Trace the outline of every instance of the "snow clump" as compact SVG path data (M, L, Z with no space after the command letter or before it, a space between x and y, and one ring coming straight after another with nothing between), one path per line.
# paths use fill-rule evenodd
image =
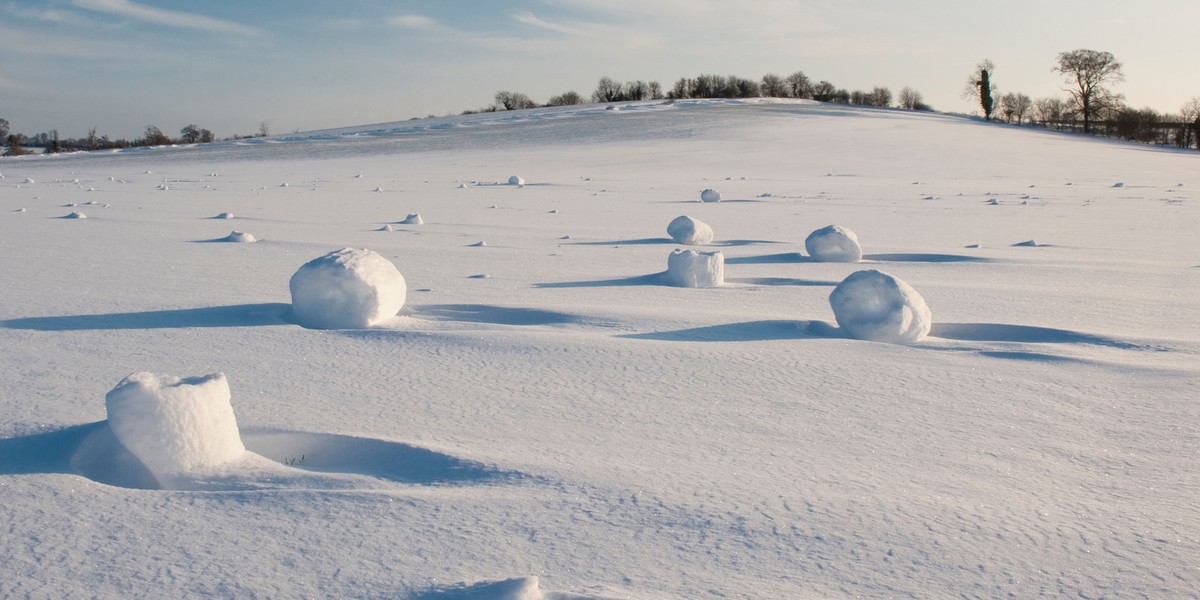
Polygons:
M61 218L68 219L88 219L87 215L82 212L78 211L74 211Z
M292 300L292 313L298 324L308 328L327 329L368 328L394 317L403 306L406 298L406 282L393 263L374 251L363 249L342 248L312 260L302 266L292 277L289 284Z
M174 376L137 372L126 377L106 395L106 406L109 428L122 445L132 454L157 478L215 468L241 458L245 452L230 400L231 394L225 375L221 373L183 379Z
M411 213L413 214L408 214L406 218L401 222L402 224L419 225L425 224L423 220L419 213Z
M237 243L255 243L257 240L251 233L234 230L222 240L222 241Z
M826 262L846 262L850 263L859 262L862 257L862 250L856 234L849 229L836 225L830 225L812 232L805 240L805 247L810 256L817 261Z
M219 214L213 218L217 219L232 219L236 216L231 212L223 212Z
M667 285L691 288L721 286L724 282L724 260L723 255L720 251L708 252L700 252L689 249L677 249L669 256L666 277Z
M707 224L686 215L682 215L672 220L667 227L667 233L677 243L689 245L701 245L710 243L714 237L713 229Z
M508 180L508 184L511 185L523 186L527 182L521 177L516 175L512 175Z
M932 323L931 311L921 295L906 282L887 273L875 270L864 270L853 273L847 277L834 289L829 298L837 323L852 337L858 339L903 344L914 343L921 340L929 333Z
M709 188L703 190L700 197L702 202L710 203L713 202L720 202L722 198L720 192L714 189Z

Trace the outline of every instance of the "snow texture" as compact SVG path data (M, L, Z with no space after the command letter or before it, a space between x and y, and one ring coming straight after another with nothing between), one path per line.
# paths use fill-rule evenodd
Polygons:
M372 250L345 248L319 257L305 264L291 277L290 284L293 317L301 326L317 329L344 329L372 327L394 317L403 306L406 299L406 281L393 263Z
M920 294L903 280L884 272L876 270L864 270L853 273L844 279L831 293L829 300L838 324L851 337L858 339L903 344L911 344L921 340L929 333L932 325L931 311Z
M666 275L667 282L670 286L695 288L702 287L716 287L724 284L724 257L720 251L708 252L701 252L689 249L677 249L668 257L668 269Z
M677 243L689 245L702 245L710 243L714 237L714 233L710 225L686 215L682 215L672 220L667 227L667 233Z
M711 203L719 202L722 200L722 196L720 192L714 189L706 188L701 193L700 198L702 202Z
M229 385L223 372L184 379L173 376L138 372L125 377L105 397L109 428L124 448L134 455L157 479L212 469L239 459L245 452L232 407Z
M835 262L852 263L859 262L862 257L862 250L856 234L852 231L838 225L830 225L812 232L805 240L805 247L808 253L813 259L823 262Z

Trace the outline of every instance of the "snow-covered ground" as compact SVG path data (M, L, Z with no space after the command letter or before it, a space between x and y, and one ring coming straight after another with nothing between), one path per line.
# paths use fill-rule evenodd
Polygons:
M1200 585L1200 155L929 114L804 103L701 102L551 109L417 121L207 146L0 160L0 597L642 598L963 597L1191 597ZM293 324L289 281L305 263L345 247L370 249L395 265L407 286L400 315L366 329L315 329ZM928 336L910 346L850 339L836 326L828 295L851 272L874 269L902 279L926 301L934 323ZM105 396L135 371L207 383L223 372L244 453L224 417L119 412L109 428ZM668 223L684 214L711 226L716 239L693 249L724 256L724 285L696 288L667 286ZM809 234L834 223L855 232L864 254L860 263L818 262L804 252ZM220 430L222 443L170 446L170 477L156 477L153 440L138 424L187 437ZM195 392L220 413L224 396ZM700 202L703 189L719 190L721 202Z

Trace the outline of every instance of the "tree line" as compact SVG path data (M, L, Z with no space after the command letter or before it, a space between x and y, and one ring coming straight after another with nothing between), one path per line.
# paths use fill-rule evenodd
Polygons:
M993 80L995 64L987 58L978 64L968 79L963 95L977 98L985 119L996 119L1019 125L1026 124L1059 130L1074 131L1140 142L1185 148L1200 147L1200 97L1195 97L1184 103L1177 114L1165 114L1148 107L1139 109L1127 105L1122 94L1116 93L1111 87L1124 80L1123 65L1110 52L1084 49L1059 53L1051 71L1063 77L1067 98L1051 97L1035 99L1021 92L999 93Z
M178 137L173 138L154 125L148 125L141 137L132 140L124 139L110 139L108 135L98 135L95 127L91 128L86 136L81 138L61 138L57 129L28 136L20 133L11 132L9 120L0 117L0 139L5 142L6 149L2 156L17 156L30 153L29 148L41 148L46 153L54 153L116 149L183 144L210 143L218 140L211 130L190 123L181 129ZM264 121L255 135L235 135L222 140L234 140L268 136L270 131Z
M981 61L968 78L963 97L976 97L985 119L1107 136L1139 142L1200 148L1200 96L1187 101L1177 114L1164 114L1150 108L1135 109L1125 104L1123 95L1114 92L1111 86L1124 80L1123 65L1109 52L1082 49L1060 53L1051 70L1065 78L1067 97L1032 98L1021 92L1000 93L994 81L995 64L990 60ZM906 86L897 95L885 87L851 91L824 80L815 82L800 70L786 76L767 74L756 80L732 75L725 76L708 74L680 78L667 90L658 81L617 81L605 75L588 97L571 90L554 96L540 104L524 93L504 90L496 92L491 105L461 112L465 114L584 104L651 100L728 99L763 97L809 99L830 103L932 111L919 92ZM22 146L37 146L53 152L215 142L214 133L189 123L175 139L150 124L141 138L111 140L92 129L84 139L60 139L57 130L28 137L10 132L8 121L0 117L0 140L7 140L7 155L22 154ZM256 135L232 136L225 140L268 136L267 123L262 122Z
M595 103L627 102L649 100L712 99L731 99L764 97L810 99L826 102L867 106L904 108L914 110L933 110L924 100L921 94L910 87L904 87L897 96L889 88L876 86L869 90L850 91L823 80L814 83L805 73L798 71L785 77L775 74L767 74L756 80L733 75L726 76L709 74L679 78L668 91L657 81L637 81L621 82L606 76L600 78L594 91L588 97L572 91L553 96L545 103L538 103L524 93L503 90L496 93L492 104L479 109L465 110L462 114Z

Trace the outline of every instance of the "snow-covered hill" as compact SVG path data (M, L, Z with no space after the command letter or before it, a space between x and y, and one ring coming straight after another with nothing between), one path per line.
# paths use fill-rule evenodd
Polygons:
M992 124L954 116L803 103L699 102L591 106L452 117L204 146L0 160L0 597L716 598L1084 596L1187 597L1199 593L1200 419L1200 154ZM327 284L345 299L366 289L404 300L399 316L366 329L308 329L290 314L289 280L303 264L344 247L371 249L404 275L398 289L371 272L343 285L332 270ZM836 321L828 297L841 280L860 270L881 270L911 285L932 312L930 335L908 345L850 339ZM676 244L665 228L682 214L712 227L714 240L696 250L721 253L723 285L676 288L664 273ZM230 393L145 391L106 402L106 395L132 372L189 378L224 372ZM831 224L856 233L863 262L817 262L804 249L808 235ZM205 437L222 405L231 405L244 449ZM179 414L159 402L198 402ZM705 188L720 191L721 202L700 202Z

